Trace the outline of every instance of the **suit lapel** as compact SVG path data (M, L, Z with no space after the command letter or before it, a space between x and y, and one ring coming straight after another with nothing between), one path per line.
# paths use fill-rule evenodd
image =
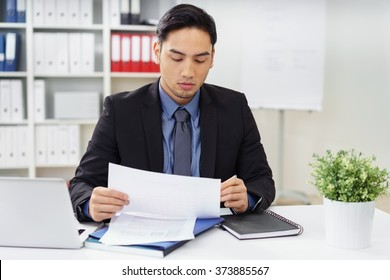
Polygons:
M163 147L161 119L161 108L160 99L158 93L158 81L151 85L151 86L146 94L144 103L145 107L142 113L142 118L145 135L146 143L148 151L148 155L150 166L151 171L158 172L163 172L163 166L164 162L163 155Z
M207 177L211 178L214 177L215 165L216 160L217 138L217 112L215 106L213 105L208 92L207 92L203 86L201 89L200 106L200 110L201 146L200 169L200 173L201 177Z

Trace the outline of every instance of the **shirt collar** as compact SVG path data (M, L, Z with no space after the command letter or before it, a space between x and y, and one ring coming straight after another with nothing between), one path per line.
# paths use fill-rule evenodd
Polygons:
M177 108L184 108L189 112L192 119L195 120L198 116L199 110L200 88L197 92L191 101L187 104L183 106L181 106L174 101L164 90L161 85L161 83L159 83L159 93L163 112L168 117L166 118L171 119Z

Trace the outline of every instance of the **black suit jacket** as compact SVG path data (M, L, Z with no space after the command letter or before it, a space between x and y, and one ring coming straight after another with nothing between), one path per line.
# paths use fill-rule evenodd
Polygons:
M163 140L161 115L162 111L158 90L158 81L131 92L124 92L105 97L103 112L95 128L92 138L71 182L70 191L73 206L79 220L88 220L83 214L81 209L84 202L88 200L95 186L107 186L108 172L108 163L110 162L134 168L158 172L163 172ZM249 192L263 198L259 208L268 208L275 196L275 189L271 170L268 164L255 121L244 94L213 85L205 84L201 87L200 104L200 134L201 142L200 173L201 177L219 178L223 181L235 175L243 180Z

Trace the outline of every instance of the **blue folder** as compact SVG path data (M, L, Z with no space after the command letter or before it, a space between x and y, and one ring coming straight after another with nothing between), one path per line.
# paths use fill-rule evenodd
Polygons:
M0 71L5 71L5 38L3 34L0 34Z
M14 32L10 32L6 34L5 47L5 63L4 70L7 71L17 71L19 58L19 47L20 41L19 34Z
M17 0L16 11L16 17L17 17L16 21L19 22L23 23L26 22L26 0ZM19 5L22 3L23 1L23 5Z
M147 251L151 250L154 251L161 251L162 256L165 256L176 249L184 244L190 240L184 240L182 241L174 241L158 242L139 245L126 245L118 246L128 248L128 252L130 253L132 252L131 248L141 248ZM223 220L223 218L219 218L197 219L196 221L193 233L197 236L206 231L221 223ZM90 234L86 242L93 243L101 245L100 249L104 249L109 250L113 247L118 247L115 245L111 246L102 244L99 240L106 233L108 229L107 224L101 228ZM145 255L149 255L146 251ZM127 250L123 250L124 252Z
M5 20L7 22L17 22L17 15L16 4L16 0L6 0L6 6L5 13L6 11Z

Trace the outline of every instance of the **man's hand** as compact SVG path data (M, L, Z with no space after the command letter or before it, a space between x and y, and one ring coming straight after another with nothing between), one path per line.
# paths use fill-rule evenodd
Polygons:
M236 178L235 176L225 181L221 184L221 188L220 201L223 202L225 207L232 208L238 213L242 213L246 211L248 207L248 200L247 189L242 179Z
M94 221L99 222L106 219L112 218L116 212L122 210L124 206L129 204L129 199L127 195L121 192L111 189L104 187L94 187L90 200L89 205L89 213Z

